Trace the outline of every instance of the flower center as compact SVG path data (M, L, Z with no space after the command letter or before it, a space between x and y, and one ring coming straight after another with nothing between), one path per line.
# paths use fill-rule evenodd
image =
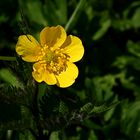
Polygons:
M49 48L45 46L42 51L44 55L42 59L43 60L45 61L45 67L50 73L54 73L55 75L59 75L61 72L66 71L67 65L67 61L69 60L69 56L67 54L63 53L63 49L57 48L59 49L53 50L53 48Z

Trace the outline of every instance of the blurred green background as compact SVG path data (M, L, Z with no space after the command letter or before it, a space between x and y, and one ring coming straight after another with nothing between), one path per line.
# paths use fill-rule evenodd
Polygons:
M41 109L43 118L42 124L46 122L46 126L44 126L44 131L51 130L50 140L135 140L140 140L140 0L5 0L0 2L0 56L4 56L17 57L16 61L6 61L1 57L0 64L0 139L3 140L36 140L35 139L30 128L34 128L36 132L31 113L24 106L31 106L33 93L34 93L34 84L31 75L31 66L25 62L18 58L15 51L15 46L19 35L30 33L38 38L39 32L46 26L62 25L66 29L68 34L72 34L78 36L82 41L85 49L85 53L83 59L77 63L79 70L79 76L74 85L66 89L60 89L56 87L49 87L44 84L39 84L39 90L40 94L39 105ZM60 118L56 119L59 112ZM50 94L46 93L48 90Z

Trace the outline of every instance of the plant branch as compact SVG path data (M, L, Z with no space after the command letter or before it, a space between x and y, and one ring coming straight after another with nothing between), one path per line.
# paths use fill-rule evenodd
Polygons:
M4 56L0 56L0 60L5 61L16 61L16 57Z

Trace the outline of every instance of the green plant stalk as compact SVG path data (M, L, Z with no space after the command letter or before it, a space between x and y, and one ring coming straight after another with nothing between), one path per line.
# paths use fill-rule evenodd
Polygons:
M0 60L5 61L16 61L16 57L4 56L0 56Z
M73 24L74 24L74 20L77 20L79 15L80 15L80 11L82 10L85 5L86 0L80 0L80 1L77 6L73 13L72 14L65 27L66 32L67 31L71 28L72 28Z

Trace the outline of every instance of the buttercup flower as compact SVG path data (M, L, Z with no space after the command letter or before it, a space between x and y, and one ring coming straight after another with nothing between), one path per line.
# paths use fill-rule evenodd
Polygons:
M60 87L67 87L73 84L78 75L78 70L77 66L73 63L78 61L82 58L84 53L84 49L81 41L78 37L70 35L68 37L63 27L59 25L55 27L46 27L41 31L40 36L40 44L33 36L29 35L23 35L19 36L18 41L16 46L16 50L17 54L21 56L24 61L31 62L35 62L33 65L33 70L32 75L34 79L38 82L40 82L44 81L45 82L49 85L57 85Z

